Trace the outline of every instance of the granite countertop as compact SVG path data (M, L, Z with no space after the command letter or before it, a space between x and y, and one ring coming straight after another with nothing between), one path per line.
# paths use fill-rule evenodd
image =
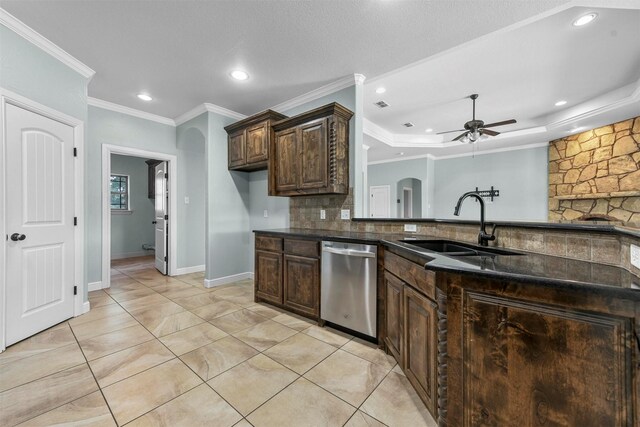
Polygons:
M636 297L640 297L640 277L620 267L541 254L518 251L521 255L505 255L453 257L426 250L401 241L406 238L425 240L442 240L442 237L428 236L340 231L285 228L269 230L254 230L262 234L265 234L348 242L359 242L371 244L382 244L408 253L425 261L425 269L458 273L480 277L489 277L571 287L582 287L586 286L608 290L616 290Z

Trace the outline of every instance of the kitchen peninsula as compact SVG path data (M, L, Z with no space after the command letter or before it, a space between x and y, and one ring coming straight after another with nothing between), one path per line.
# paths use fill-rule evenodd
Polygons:
M638 243L640 236L635 230L622 227L587 224L498 224L497 244L475 255L453 256L416 246L423 242L439 242L450 239L471 249L481 251L486 248L468 244L474 237L468 224L445 221L422 220L421 227L432 232L407 235L396 231L391 223L379 227L386 233L320 230L299 228L256 231L256 301L262 301L265 290L275 295L287 294L276 283L284 283L290 294L298 294L294 287L312 284L318 289L305 289L304 295L320 295L319 280L306 278L274 279L275 266L261 261L259 243L266 238L287 256L287 241L298 241L317 246L323 240L378 244L377 316L378 320L377 343L394 356L427 408L441 426L484 425L529 425L533 421L540 425L620 426L635 425L638 420L638 362L640 355L637 330L640 325L640 279L637 270L603 259L601 263L567 257L567 239L590 239L590 251L607 250L608 254L593 254L601 257L628 252L630 242ZM564 236L564 256L557 240L544 238L549 243L536 252L523 248L513 236L531 232L557 237ZM310 311L291 310L319 321L319 297L308 301L315 307ZM321 274L317 263L307 274ZM287 303L281 299L276 304L287 309Z

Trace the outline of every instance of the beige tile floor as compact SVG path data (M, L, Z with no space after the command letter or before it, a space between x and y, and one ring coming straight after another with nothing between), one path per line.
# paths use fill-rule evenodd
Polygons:
M90 293L91 311L12 346L0 355L0 426L90 425L95 426L279 426L432 426L436 425L392 358L372 345L342 332L319 327L308 320L253 301L252 282L244 281L211 289L203 288L203 272L170 278L160 275L147 257L113 262L111 288Z

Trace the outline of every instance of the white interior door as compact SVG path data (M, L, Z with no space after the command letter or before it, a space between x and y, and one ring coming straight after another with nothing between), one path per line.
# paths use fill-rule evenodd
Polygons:
M6 345L12 344L73 316L74 308L74 165L73 157L74 129L69 126L13 105L6 104L6 228L8 236L6 240Z
M390 186L386 185L381 186L370 186L370 217L375 218L390 218Z
M168 209L167 162L162 162L155 166L155 266L162 274L167 274L168 256L167 246L168 226Z

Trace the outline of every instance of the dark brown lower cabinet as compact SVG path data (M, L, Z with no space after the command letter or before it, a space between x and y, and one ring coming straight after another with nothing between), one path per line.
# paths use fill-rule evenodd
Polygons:
M255 242L255 302L267 302L315 320L319 320L320 310L320 242L316 240L310 240L280 237L256 233Z
M449 279L447 308L448 346L448 426L552 426L611 427L638 426L638 356L634 325L637 303L586 289L571 292L517 283L475 279L456 275Z
M385 298L385 309L386 335L384 338L384 342L387 349L394 357L401 367L403 367L404 359L403 346L404 342L403 333L403 293L404 283L389 272L385 272L384 280Z
M407 377L431 413L435 416L437 412L437 366L436 362L437 350L437 306L435 302L415 291L410 286L404 286L404 320L403 324L404 352L404 371Z
M319 296L320 286L319 282L320 268L319 259L303 257L285 254L284 259L284 306L298 312L302 312L312 317L319 317Z
M282 263L283 257L282 253L269 252L256 250L255 255L255 289L256 297L276 304L282 304L283 295L282 280Z

